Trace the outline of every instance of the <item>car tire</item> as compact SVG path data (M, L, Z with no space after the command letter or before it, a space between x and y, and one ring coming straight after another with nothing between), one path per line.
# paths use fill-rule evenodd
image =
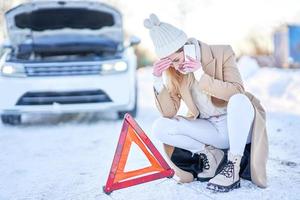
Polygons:
M22 120L21 122L21 115L19 114L4 114L2 115L1 116L1 120L3 124L16 125L17 125L21 124Z
M136 86L135 96L135 100L133 109L125 111L119 111L118 114L118 119L123 119L125 114L128 113L134 118L137 116L138 104L137 106L138 102L137 97L138 96L137 92L137 88Z

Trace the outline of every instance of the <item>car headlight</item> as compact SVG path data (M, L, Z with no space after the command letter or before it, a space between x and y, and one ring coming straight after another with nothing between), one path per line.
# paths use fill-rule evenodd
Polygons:
M128 67L127 63L123 61L118 61L120 62L112 63L106 63L102 64L101 71L101 73L106 74L111 73L115 73L122 72L126 71Z
M6 64L4 65L3 65L1 69L1 73L3 76L18 77L24 77L26 76L24 68L22 65L14 65Z

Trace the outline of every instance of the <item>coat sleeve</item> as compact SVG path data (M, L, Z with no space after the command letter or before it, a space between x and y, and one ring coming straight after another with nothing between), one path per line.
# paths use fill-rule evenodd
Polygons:
M222 100L229 101L230 97L237 93L243 93L244 89L242 81L241 76L237 67L235 54L230 45L224 52L222 68L223 68L223 81L221 80L216 79L205 73L204 73L199 81L199 87L204 91L210 95Z
M153 88L155 96L155 102L157 107L159 111L163 116L164 117L170 118L174 117L179 109L180 106L181 96L178 92L179 91L169 91L167 87L165 86L163 86L163 88L159 93L155 90L154 86Z

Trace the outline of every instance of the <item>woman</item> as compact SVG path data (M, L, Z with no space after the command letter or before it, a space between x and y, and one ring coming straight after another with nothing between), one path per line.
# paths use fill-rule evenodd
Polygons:
M168 156L172 156L172 148L176 147L187 150L195 154L199 154L203 164L203 168L197 179L201 181L208 181L207 188L215 191L226 192L240 187L240 164L246 144L251 143L251 157L250 162L251 180L260 187L266 187L266 164L268 152L268 143L265 125L265 112L257 99L251 94L245 91L235 60L235 55L231 47L227 45L208 45L193 38L188 38L184 32L168 23L160 22L156 15L151 14L149 19L145 19L144 26L148 28L159 60L155 62L153 67L154 89L156 105L162 116L153 123L153 133L165 146L165 150ZM169 160L175 170L176 175L184 182L193 181L194 177L179 168ZM184 44L194 44L196 58L189 57L185 61L183 49ZM189 111L186 117L176 115L182 99L187 106ZM227 159L225 158L223 149L229 149ZM162 78L162 74L166 75L166 84Z

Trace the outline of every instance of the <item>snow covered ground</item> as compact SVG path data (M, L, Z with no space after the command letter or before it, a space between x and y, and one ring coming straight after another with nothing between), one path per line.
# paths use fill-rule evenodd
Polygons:
M122 124L122 120L114 121L114 115L106 114L94 114L31 116L26 117L24 125L16 127L0 125L0 200L15 199L78 199L129 200L133 199L146 200L158 200L228 199L300 199L300 70L288 70L264 68L255 71L251 70L251 76L245 75L246 88L258 97L267 110L267 125L269 137L270 151L268 166L269 188L261 189L248 181L242 181L242 188L226 194L215 194L205 189L206 184L198 182L179 185L172 179L163 179L125 189L115 191L109 196L105 195L101 190L106 181L113 157ZM147 68L139 70L138 74L139 80L139 112L136 120L153 141L157 148L161 149L160 143L154 139L150 132L152 123L159 115L154 105L152 90L152 84L151 69ZM147 164L137 147L133 147L126 169L132 169L147 165Z

